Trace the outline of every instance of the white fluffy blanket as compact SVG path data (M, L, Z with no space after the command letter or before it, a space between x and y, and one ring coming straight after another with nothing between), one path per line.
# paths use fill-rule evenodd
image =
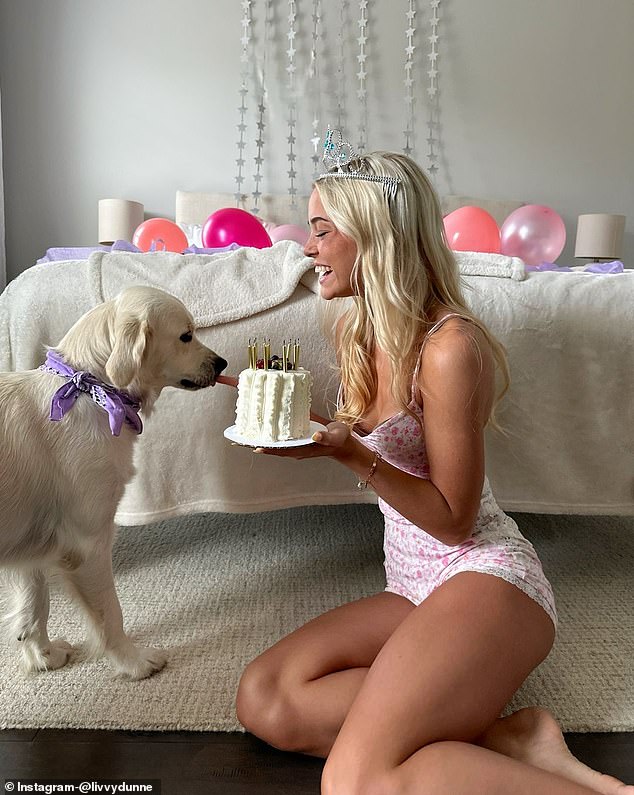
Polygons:
M514 383L498 415L508 434L488 436L488 473L499 502L508 510L563 513L634 513L633 441L634 347L634 271L616 275L546 272L525 274L516 262L493 255L458 255L468 302L507 346ZM185 301L197 320L204 341L229 361L228 372L235 374L246 365L247 338L270 336L274 350L286 338L301 338L304 364L314 373L314 410L327 416L336 390L332 353L318 330L316 287L310 264L296 244L283 242L267 250L241 249L216 256L95 252L89 260L48 263L30 268L12 282L0 297L0 370L29 369L42 363L45 345L55 344L81 314L129 284L144 283L165 288ZM356 478L329 460L308 461L296 466L285 460L252 455L249 450L230 445L222 431L234 422L235 390L220 386L193 394L165 389L137 444L137 475L126 491L117 516L122 524L136 524L192 511L257 511L303 504L340 503L374 499L371 493L356 490Z
M0 298L0 370L30 369L40 363L44 345L57 342L73 322L90 308L114 297L122 288L135 284L150 284L175 294L186 304L199 327L211 327L253 315L281 304L291 296L303 274L312 267L312 261L302 255L296 244L285 241L267 249L242 248L210 256L170 254L161 252L141 255L122 251L92 253L87 261L76 260L46 263L31 267L10 284Z
M466 300L507 348L511 370L512 387L500 407L499 418L508 435L489 434L487 451L491 482L506 510L582 514L634 514L634 326L634 271L613 275L600 275L581 272L533 272L523 281L475 276L467 278Z

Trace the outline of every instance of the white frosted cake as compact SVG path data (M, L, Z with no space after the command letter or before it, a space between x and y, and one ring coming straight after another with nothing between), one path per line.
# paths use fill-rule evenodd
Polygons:
M273 442L307 438L310 433L310 415L312 376L310 372L300 367L295 370L261 369L251 367L240 372L238 383L238 395L236 409L236 432L246 439L251 439L258 442Z

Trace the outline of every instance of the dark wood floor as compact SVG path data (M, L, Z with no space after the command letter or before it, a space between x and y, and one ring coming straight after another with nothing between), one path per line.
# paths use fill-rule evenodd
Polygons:
M129 784L134 779L160 779L162 795L318 795L322 762L316 759L275 751L249 735L237 733L177 733L69 730L47 730L11 730L0 732L0 789L5 778L40 779L125 779ZM608 734L569 734L566 738L571 749L586 764L634 784L634 733Z

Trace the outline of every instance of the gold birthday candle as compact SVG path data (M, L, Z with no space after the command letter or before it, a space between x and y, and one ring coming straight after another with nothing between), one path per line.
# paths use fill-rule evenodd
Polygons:
M254 338L251 345L251 365L250 365L252 369L257 369L258 345L257 338Z
M270 338L265 339L263 346L264 348L264 369L267 370L269 369L270 351Z
M296 372L299 366L300 354L300 348L299 339L296 339L294 343L293 350L293 368Z

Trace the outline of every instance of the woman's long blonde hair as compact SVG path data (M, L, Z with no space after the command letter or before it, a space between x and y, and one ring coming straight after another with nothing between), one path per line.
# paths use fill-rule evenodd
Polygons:
M393 176L400 180L395 195L391 196L382 183L355 178L344 179L326 175L316 181L315 186L325 210L335 226L357 244L357 255L352 274L354 293L339 325L338 350L342 398L335 417L353 426L363 419L376 393L377 377L372 353L377 344L391 362L393 399L400 409L410 414L412 380L423 341L432 324L432 313L440 307L468 318L483 332L491 347L502 381L497 403L509 386L509 374L505 350L481 321L467 308L461 289L457 263L446 242L440 205L433 187L424 173L410 157L393 152L374 152L355 159L349 165L348 170L381 176ZM330 332L334 341L334 326Z

